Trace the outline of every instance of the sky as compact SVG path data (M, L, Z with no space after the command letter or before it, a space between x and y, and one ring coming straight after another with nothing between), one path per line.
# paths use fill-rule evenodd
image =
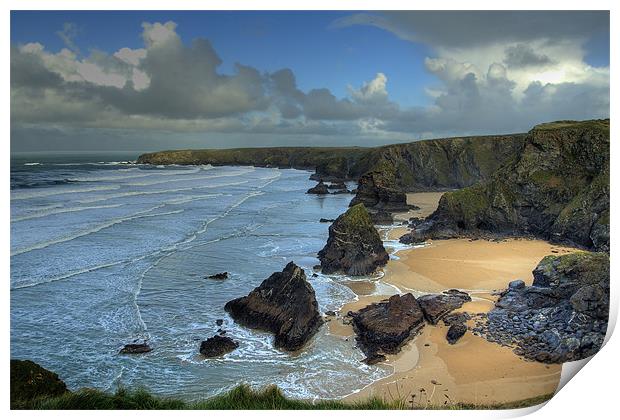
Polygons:
M524 132L537 123L565 119L607 118L609 114L609 12L518 11L514 12L460 11L357 12L349 11L308 12L124 11L120 12L12 11L11 16L11 151L125 150L146 151L166 149L276 146L280 145L367 146L452 136Z

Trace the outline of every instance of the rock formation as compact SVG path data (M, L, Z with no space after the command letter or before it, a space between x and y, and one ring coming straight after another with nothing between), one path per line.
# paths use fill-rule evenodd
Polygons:
M152 348L145 342L143 343L137 343L127 344L121 349L119 353L122 354L137 354L146 353L152 351Z
M580 252L561 256L546 256L533 271L534 279L533 285L529 287L513 282L511 287L503 292L494 309L488 313L487 325L479 330L488 340L515 347L515 353L527 358L546 363L560 363L581 359L595 354L600 348L606 334L609 310L609 256L604 253Z
M384 301L372 304L356 312L351 312L352 323L357 336L357 341L360 347L367 357L364 362L372 365L385 359L384 354L396 354L404 344L418 332L424 325L424 319L422 311L414 296L409 293L404 295L395 295Z
M232 300L225 305L225 309L235 321L249 328L256 328L269 331L275 334L274 346L291 351L299 349L317 332L323 321L318 311L318 305L313 288L307 281L304 271L291 261L286 266L283 271L274 273L264 281L247 296Z
M440 320L454 310L459 308L466 302L471 301L470 296L466 293L455 289L451 289L440 294L435 294L423 295L417 299L426 319L430 324L435 325Z
M19 360L11 359L10 364L10 403L11 409L17 409L24 408L27 402L40 397L53 397L62 395L68 391L66 384L54 373L29 360Z
M406 202L406 195L402 188L397 184L395 168L387 160L381 160L374 168L360 177L356 196L351 201L350 206L354 206L361 203L368 208L392 212L406 212L409 208Z
M328 188L326 184L325 185L321 179L318 184L316 186L311 188L307 190L307 194L325 195L330 193L329 192Z
M609 251L609 140L609 120L595 120L580 122L565 121L539 125L530 131L521 150L511 162L500 169L486 181L468 188L444 194L436 211L405 240L418 240L429 238L490 233L504 235L532 235L556 241L567 241L591 249L602 251Z
M329 237L325 246L318 254L323 272L327 274L341 272L351 275L366 275L374 272L377 268L386 264L389 258L378 233L374 226L370 216L362 203L348 209L344 214L340 215L329 228Z
M467 327L462 323L455 323L457 324L452 324L449 328L447 333L446 338L449 344L454 344L467 332Z
M235 341L228 337L224 337L220 335L216 335L206 340L201 342L200 348L200 352L203 356L211 358L214 357L218 357L231 352L239 347L239 343Z
M220 272L222 273L218 273L211 275L207 276L208 280L209 279L223 280L228 278L228 272Z

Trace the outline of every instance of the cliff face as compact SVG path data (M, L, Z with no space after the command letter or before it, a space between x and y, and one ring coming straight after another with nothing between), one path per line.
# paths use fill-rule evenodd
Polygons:
M484 231L503 234L531 234L549 239L564 239L587 248L605 251L609 251L609 119L595 121L550 123L537 126L528 134L521 152L486 181L468 188L444 194L440 202L437 211L429 217L431 225L422 226L424 236L433 237L442 236L442 232L453 231L466 234L473 231Z
M374 153L374 162L369 170L359 179L357 195L350 205L364 203L368 208L383 209L390 211L402 211L407 209L405 191L432 191L461 188L472 185L487 178L501 166L517 155L523 146L525 136L520 134L515 135L457 138L422 141L379 148Z
M382 204L404 200L403 191L439 190L465 187L484 179L514 154L522 143L524 134L503 136L491 136L429 140L372 148L350 147L340 148L286 147L190 150L176 150L147 153L139 156L137 163L160 165L177 164L248 165L270 167L308 169L317 171L311 178L318 180L359 180L359 192L357 202L363 202L367 207L376 205L369 197L378 196L379 207L391 207Z

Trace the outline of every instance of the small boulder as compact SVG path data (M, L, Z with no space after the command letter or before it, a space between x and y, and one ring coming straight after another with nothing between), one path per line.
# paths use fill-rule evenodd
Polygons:
M509 288L513 290L523 289L526 286L524 281L519 279L512 281L509 284Z
M452 311L461 307L466 302L471 301L471 297L466 293L455 289L451 289L440 294L431 294L422 296L418 298L418 302L423 312L425 317L430 324L435 325L440 320Z
M135 343L127 344L120 350L119 354L137 354L146 353L152 351L152 348L145 342L143 343Z
M449 344L454 344L464 335L468 328L464 325L466 324L459 323L455 323L457 324L452 324L448 330L446 337L447 340Z
M235 341L228 337L225 337L221 335L216 335L206 340L201 342L200 348L200 352L203 356L208 357L218 357L228 353L234 350L239 347L239 343Z
M335 221L335 219L320 218L319 222L322 223L331 223Z
M227 279L228 277L228 272L220 272L222 273L218 273L211 275L210 275L206 278L220 280Z

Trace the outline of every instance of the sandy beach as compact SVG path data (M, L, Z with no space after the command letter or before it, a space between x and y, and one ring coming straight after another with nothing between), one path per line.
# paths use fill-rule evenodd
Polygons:
M441 322L436 326L426 325L421 333L404 346L400 353L389 357L385 363L393 368L393 374L349 396L346 400L360 400L374 395L388 400L403 399L422 405L442 405L446 403L463 402L486 404L510 402L552 393L557 389L562 365L549 365L525 360L514 354L510 348L491 343L469 331L454 345L448 344L446 337L447 327ZM531 272L544 256L552 254L561 255L575 250L567 247L553 245L541 240L511 239L499 242L481 240L455 239L435 241L424 247L398 251L398 260L392 259L384 269L385 275L378 282L395 287L403 293L411 292L415 295L440 292L447 289L456 288L468 291L473 299L457 311L474 313L487 312L493 308L495 299L494 292L506 288L508 282L520 278L530 285L533 280ZM356 281L353 288L359 299L341 308L340 315L390 297L386 294L372 294L379 286ZM417 212L422 215L400 215L401 219L426 216L434 210L442 193L408 194L408 201L421 207ZM328 322L330 333L355 342L352 326L343 324L340 316ZM386 236L391 239L401 235L404 228L394 228Z

